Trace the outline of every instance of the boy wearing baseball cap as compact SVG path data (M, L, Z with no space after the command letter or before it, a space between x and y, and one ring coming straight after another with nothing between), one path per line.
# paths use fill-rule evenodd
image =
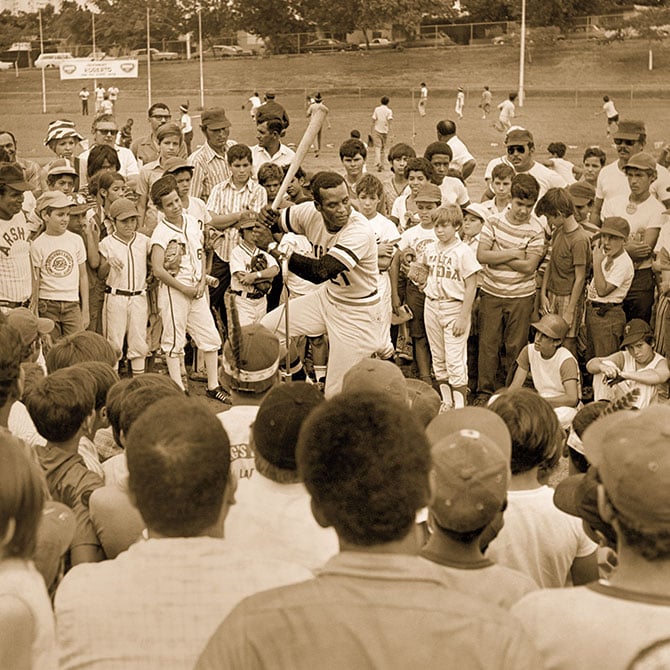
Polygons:
M553 408L563 429L568 429L580 403L580 379L579 368L576 357L562 344L569 330L567 322L558 314L545 314L540 320L532 325L536 332L533 343L524 347L517 359L517 367L510 388L514 389L523 387L529 373L530 374L534 388Z
M45 224L45 231L34 240L31 249L31 258L38 287L39 302L38 307L40 317L53 319L55 326L52 336L54 340L83 330L89 325L89 286L86 265L87 255L83 240L80 236L68 230L70 208L75 204L72 198L59 191L47 191L38 198L35 211Z
M608 356L619 349L626 320L623 303L633 280L634 272L633 262L626 252L625 247L630 234L630 226L623 217L611 217L604 220L598 236L598 242L593 249L593 277L587 288L586 313L587 354L589 358Z
M429 506L431 535L421 554L425 558L444 567L445 575L459 591L472 594L507 609L526 594L538 588L533 580L520 572L496 564L484 555L483 543L493 539L501 527L503 512L507 503L507 490L510 479L511 440L507 427L502 419L488 409L472 407L459 409L439 415L428 426L427 435L432 445L431 454L433 466L431 474L432 498Z
M656 405L637 412L619 412L599 419L588 428L583 437L585 455L598 472L597 503L600 516L614 527L618 538L618 567L607 580L572 589L552 589L529 594L512 608L512 613L520 619L550 668L605 668L619 670L636 667L631 661L641 649L662 638L667 638L670 625L670 420L670 407ZM653 667L667 667L664 663Z
M633 406L640 409L658 401L659 390L670 378L670 371L666 358L654 350L655 341L653 331L648 323L640 319L632 319L624 328L621 350L607 357L597 357L588 361L587 370L594 375L594 400L614 400L637 388L637 395Z

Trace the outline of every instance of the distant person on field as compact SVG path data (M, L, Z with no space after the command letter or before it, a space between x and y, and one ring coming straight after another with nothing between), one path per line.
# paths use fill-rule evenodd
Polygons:
M499 116L498 121L493 124L496 129L502 132L509 130L512 124L512 120L515 115L515 101L517 97L517 93L510 93L507 99L498 104Z
M420 87L418 109L419 114L422 118L426 115L426 111L428 95L428 90L427 86L425 82L421 82Z
M575 176L576 166L565 158L567 147L564 142L553 142L548 145L547 150L551 157L546 161L545 165L559 174L564 180L566 184L570 184L576 181Z
M465 103L465 96L463 88L459 86L457 92L455 106L455 112L459 119L463 119L463 111Z
M191 155L191 148L193 137L193 131L192 120L189 111L189 103L187 102L179 107L181 114L180 121L180 125L186 147L186 154Z
M378 172L382 171L386 153L386 145L390 134L393 117L393 113L389 106L389 97L383 96L380 101L381 104L374 109L372 116L372 121L370 133L373 139L373 143L375 152L375 166Z
M488 86L484 86L483 90L481 94L481 100L479 106L482 111L482 119L486 119L491 110L492 100L492 94Z
M619 120L619 114L612 99L607 95L603 95L603 101L602 110L595 115L605 114L607 121L607 128L606 133L609 138L611 132L615 132L617 129L617 124Z
M78 95L81 101L81 115L85 116L89 115L89 108L88 103L90 96L90 92L86 86L82 86L82 87Z

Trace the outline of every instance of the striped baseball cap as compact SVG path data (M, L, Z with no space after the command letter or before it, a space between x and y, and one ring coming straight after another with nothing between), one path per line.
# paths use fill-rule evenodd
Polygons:
M79 134L74 125L74 122L66 119L60 119L51 122L48 127L46 137L44 141L44 146L49 146L50 142L70 137L75 139L79 142L84 140L83 136Z

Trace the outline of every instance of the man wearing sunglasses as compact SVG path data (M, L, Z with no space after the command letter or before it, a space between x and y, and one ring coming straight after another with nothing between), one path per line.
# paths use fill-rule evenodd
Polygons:
M164 102L156 102L148 109L148 119L151 130L149 134L134 141L131 146L131 150L141 165L145 165L150 162L158 160L159 156L159 152L157 136L157 132L160 127L173 119L169 107ZM187 156L186 147L184 143L181 143L179 150L178 157L185 159Z
M643 151L647 140L646 127L644 121L634 120L621 120L613 137L618 159L604 167L599 174L596 187L596 196L592 213L591 221L600 226L601 220L601 212L605 201L623 195L629 196L630 190L625 168L631 157ZM670 185L670 172L658 163L656 167L657 177L651 185L650 190L651 194L664 204L666 208L670 206L670 197L667 190Z
M139 176L139 168L135 157L130 149L118 146L116 142L118 131L118 125L114 116L110 114L101 114L94 119L92 127L93 140L90 144L90 147L79 155L79 165L80 189L87 183L87 163L90 150L93 146L106 144L114 148L118 155L120 164L119 173L127 179L129 190L134 190Z

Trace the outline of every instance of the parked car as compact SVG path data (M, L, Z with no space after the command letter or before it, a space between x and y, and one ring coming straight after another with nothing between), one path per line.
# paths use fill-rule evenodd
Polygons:
M155 48L150 48L151 61L160 61L179 60L179 55L177 52L167 51L161 51ZM129 57L139 60L147 61L147 52L146 48L132 50Z
M319 52L350 51L358 49L358 45L345 42L329 38L320 38L304 44L303 50L308 53Z
M252 51L243 49L239 46L235 45L212 45L212 52L215 57L248 57L254 55Z
M73 60L72 54L68 52L57 52L53 53L43 53L38 56L34 64L36 68L58 68L62 62L69 60Z
M0 71L5 70L9 70L14 68L14 63L10 62L0 61Z
M359 49L364 50L368 49L372 50L385 49L393 49L399 46L399 41L392 41L385 38L375 38L369 41L369 45L365 43L361 43L358 45Z
M88 54L85 58L87 60L95 61L96 60L103 60L106 56L106 52L102 51L92 51L92 52Z
M404 41L399 44L402 48L408 48L441 47L455 45L454 41L446 34L438 32L437 34L433 33L429 35L416 35L413 39Z

